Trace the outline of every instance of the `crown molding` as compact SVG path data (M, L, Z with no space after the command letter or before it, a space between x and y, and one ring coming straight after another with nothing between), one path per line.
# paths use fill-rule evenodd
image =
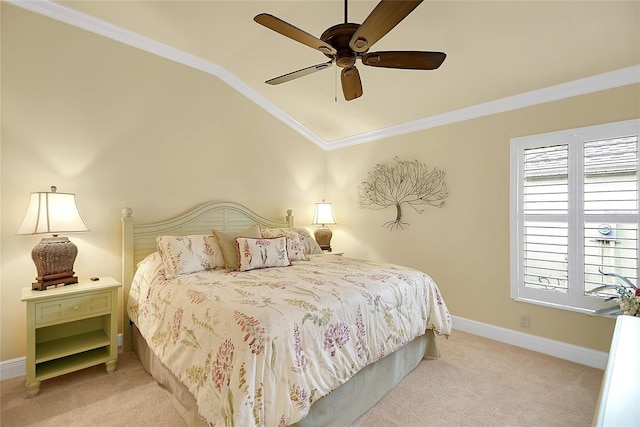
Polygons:
M330 141L324 139L310 130L274 104L222 66L99 19L50 0L3 0L6 2L30 11L111 39L144 51L217 77L307 139L326 151L375 141L414 132L541 104L632 84L640 83L640 65L634 66L504 98L380 129Z
M630 67L532 91L448 112L401 124L332 141L328 145L328 149L335 149L374 141L413 132L469 120L569 98L623 86L640 83L640 65Z

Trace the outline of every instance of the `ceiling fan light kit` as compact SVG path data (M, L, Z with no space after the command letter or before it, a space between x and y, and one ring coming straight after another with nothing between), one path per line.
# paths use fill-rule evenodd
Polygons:
M284 83L329 67L334 63L342 69L341 82L344 96L347 101L363 96L362 85L359 73L355 65L359 57L363 65L376 67L421 70L433 70L439 68L445 59L447 54L440 52L406 51L384 51L367 53L371 46L392 29L419 5L424 0L381 0L362 24L347 23L347 0L345 0L345 22L330 27L318 38L272 15L263 13L253 18L258 23L293 40L317 50L329 57L329 61L300 69L266 81L266 83L274 85Z

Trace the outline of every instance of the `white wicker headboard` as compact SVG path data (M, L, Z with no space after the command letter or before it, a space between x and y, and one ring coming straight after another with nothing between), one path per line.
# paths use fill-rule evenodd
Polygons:
M231 202L209 202L183 215L164 221L151 224L135 225L133 221L133 210L129 208L122 208L122 258L123 304L124 317L123 328L123 348L128 351L131 347L129 318L127 312L128 295L137 264L149 254L157 250L156 237L163 235L184 235L209 234L214 228L222 231L245 228L256 223L269 228L290 228L294 226L293 221L292 211L288 210L285 218L281 221L268 219L239 204Z

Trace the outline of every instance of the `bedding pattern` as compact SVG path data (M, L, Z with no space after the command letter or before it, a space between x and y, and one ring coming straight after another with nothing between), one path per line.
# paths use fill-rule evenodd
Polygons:
M131 287L128 312L152 350L172 373L182 381L196 398L200 414L210 426L284 426L297 422L307 414L312 403L344 383L359 370L402 347L429 329L440 335L449 336L452 319L435 283L426 274L410 268L328 255L310 255L308 261L294 261L291 266L239 272L207 271L166 279L160 254L153 253L140 263Z

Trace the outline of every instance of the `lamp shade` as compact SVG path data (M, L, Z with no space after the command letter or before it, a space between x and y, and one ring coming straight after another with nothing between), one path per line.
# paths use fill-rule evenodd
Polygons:
M312 224L316 225L337 224L331 203L325 203L324 200L320 203L315 203L314 215L313 219Z
M77 232L89 230L82 218L78 210L74 193L56 193L56 186L51 186L51 192L37 192L31 193L30 202L26 214L17 234L42 234L49 233L54 234L66 232Z

